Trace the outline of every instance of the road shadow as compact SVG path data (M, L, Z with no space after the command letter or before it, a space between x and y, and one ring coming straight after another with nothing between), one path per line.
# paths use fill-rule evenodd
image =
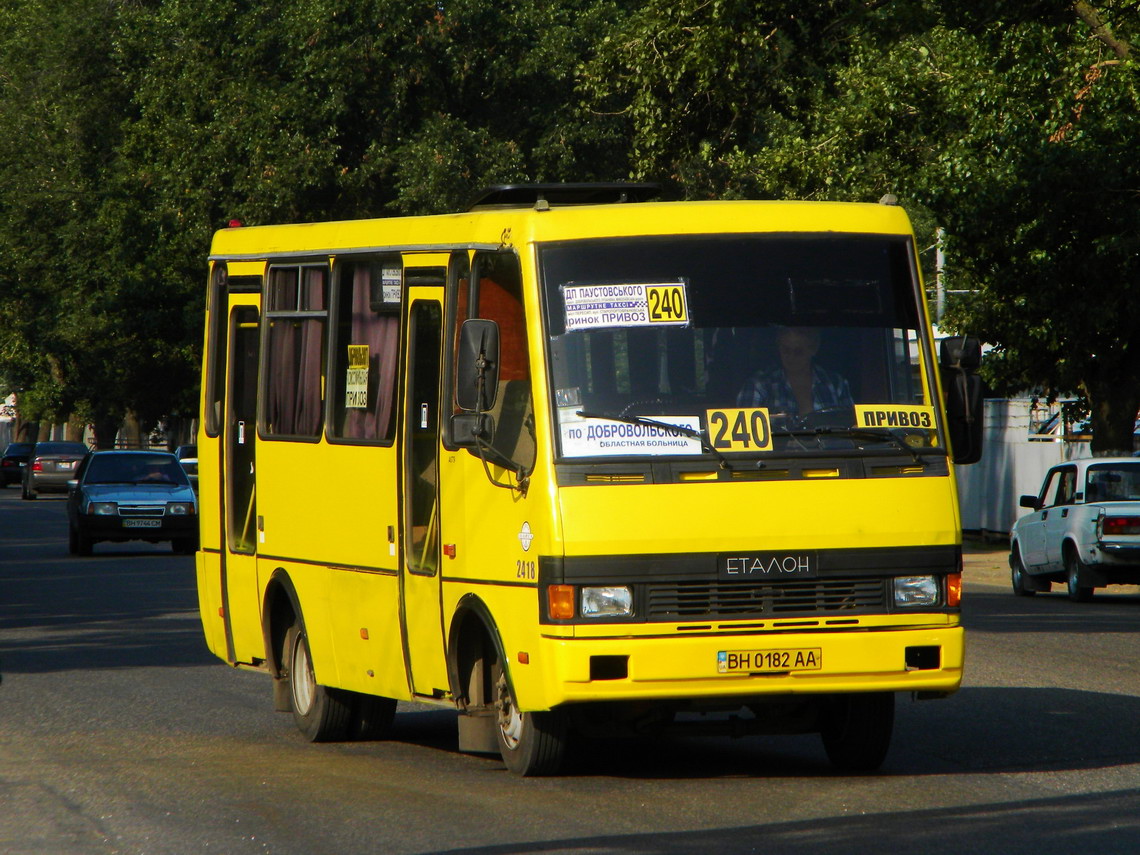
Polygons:
M1032 597L1018 597L1011 593L984 592L976 591L963 598L962 619L967 632L974 630L996 633L1133 633L1137 631L1140 614L1140 595L1115 593L1109 588L1107 592L1099 591L1089 603L1071 602L1063 592L1037 594Z
M900 695L896 705L896 725L891 751L881 770L868 778L1055 772L1107 769L1140 762L1140 741L1135 738L1140 715L1140 698L1074 689L981 687L963 689L948 700L915 702ZM665 779L845 777L831 767L816 734L785 736L754 736L741 738L676 735L597 740L573 735L563 776L649 780ZM446 752L457 752L456 713L401 703L390 739ZM497 758L489 759L494 769L503 769Z
M11 562L0 566L0 673L38 673L105 668L124 668L160 665L199 665L216 661L206 650L198 615L194 558L174 555L160 546L146 544L108 545L89 558L45 557L35 562Z
M642 853L716 853L720 855L752 855L756 853L874 855L890 852L921 853L925 855L1071 855L1082 851L1100 855L1134 855L1140 841L1140 792L1130 791L971 806L958 808L880 813L805 821L691 831L567 838L449 849L437 855L523 855L527 853L594 855L638 855Z

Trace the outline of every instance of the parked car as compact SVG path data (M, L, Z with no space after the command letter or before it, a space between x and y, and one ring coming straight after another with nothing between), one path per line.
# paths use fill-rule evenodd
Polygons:
M69 551L76 555L89 555L95 542L141 540L153 543L169 540L175 553L190 554L197 550L198 542L197 500L185 472L173 454L167 452L114 450L92 452L83 463L71 484L68 501Z
M29 455L29 459L23 471L22 486L22 498L26 500L35 499L40 492L66 492L68 488L68 481L74 478L79 465L90 451L85 444L79 442L57 441L36 442Z
M1140 460L1134 457L1080 459L1055 466L1047 472L1039 494L1021 496L1020 504L1033 512L1016 521L1011 532L1009 562L1014 593L1025 596L1049 590L1053 581L1066 583L1069 599L1086 602L1097 588L1113 584L1140 584Z
M0 488L5 488L10 484L22 482L23 478L23 472L34 444L26 442L14 442L8 444L0 460Z
M197 445L181 445L176 448L174 453L180 464L186 472L193 488L197 493L198 485L198 470L197 449Z

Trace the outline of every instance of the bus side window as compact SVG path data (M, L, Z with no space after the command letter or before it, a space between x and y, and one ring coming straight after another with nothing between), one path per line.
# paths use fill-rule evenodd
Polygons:
M340 265L338 277L337 317L330 382L331 414L330 436L343 439L384 441L393 439L395 424L394 402L399 350L399 318L402 270L400 257L395 257Z
M271 268L269 278L267 319L268 337L263 375L265 407L263 433L283 437L319 437L323 420L324 340L327 311L327 265L293 265Z
M208 298L209 320L208 340L206 357L207 363L204 421L207 435L215 437L221 433L225 390L226 370L227 302L228 269L226 263L217 263L214 268Z
M496 427L492 444L499 452L527 468L533 465L536 449L533 431L533 406L526 320L522 292L521 272L518 259L512 252L478 252L472 264L478 278L475 294L476 309L468 314L467 307L469 284L465 279L460 282L455 337L458 341L458 328L467 316L495 320L499 327L500 349L499 379L494 407L490 410Z

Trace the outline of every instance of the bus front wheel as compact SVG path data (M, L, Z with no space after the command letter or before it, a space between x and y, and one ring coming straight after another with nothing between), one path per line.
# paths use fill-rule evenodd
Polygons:
M826 754L837 769L847 772L870 772L878 769L886 757L890 744L894 721L894 694L886 692L844 695L836 697L826 706L821 734Z
M566 721L562 711L521 712L514 698L508 681L500 663L496 660L493 666L494 699L497 719L496 735L501 756L508 770L521 776L540 776L556 774L564 760L566 741Z
M316 683L307 637L302 626L295 622L285 635L284 652L285 675L288 682L293 718L298 728L308 741L317 742L341 740L346 736L352 713L351 705L338 691Z

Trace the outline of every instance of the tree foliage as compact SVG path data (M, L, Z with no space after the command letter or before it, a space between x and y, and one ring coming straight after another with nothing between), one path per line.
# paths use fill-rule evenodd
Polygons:
M749 3L651 0L598 53L583 83L598 109L620 114L626 123L640 175L669 175L689 196L724 195L875 200L890 191L910 209L929 246L936 226L948 230L951 288L976 291L944 320L950 328L974 333L996 346L985 367L991 383L1000 391L1082 395L1092 410L1095 450L1132 449L1133 422L1140 404L1140 270L1140 83L1135 49L1140 23L1132 2L915 2Z
M979 335L996 346L986 369L998 389L1082 394L1093 412L1097 449L1131 447L1132 420L1140 404L1138 317L1140 89L1136 54L1140 25L1132 0L968 0L951 4L921 0L570 0L284 0L271 6L246 0L11 0L0 13L0 163L0 377L18 389L28 415L112 420L129 409L146 420L194 410L205 257L211 232L234 217L248 224L455 211L485 183L631 178L661 180L680 198L821 198L872 201L893 192L913 215L927 245L936 226L947 231L950 285L975 292L952 306L946 325Z

